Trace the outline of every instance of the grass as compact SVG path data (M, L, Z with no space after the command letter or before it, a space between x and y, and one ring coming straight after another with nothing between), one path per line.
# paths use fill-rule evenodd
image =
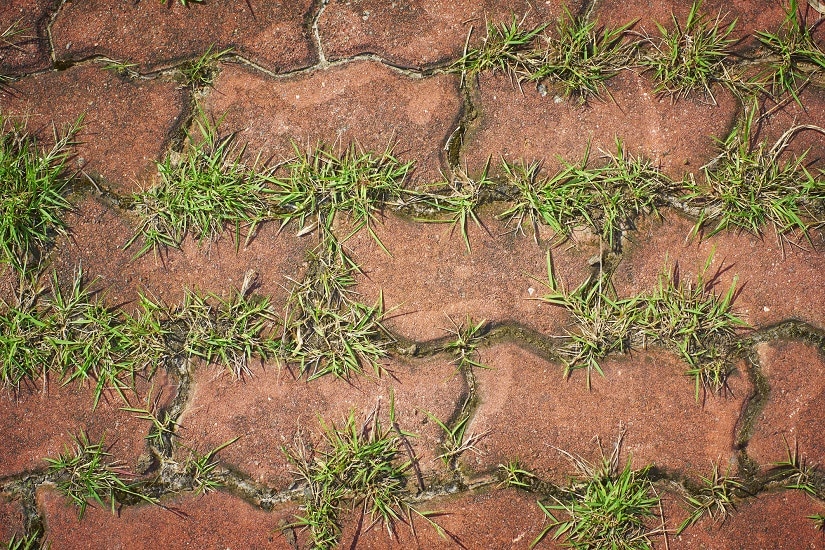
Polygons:
M135 78L139 76L137 69L140 65L125 60L109 59L102 60L105 62L103 66L104 70L110 70L123 77Z
M40 539L41 539L43 533L38 530L23 536L12 535L8 542L4 543L0 542L0 549L5 550L39 550L48 548L48 544L41 545Z
M416 510L407 493L407 475L412 465L411 459L405 457L402 448L402 433L390 427L385 428L378 419L377 411L373 411L363 422L357 421L352 411L340 427L319 419L324 432L322 444L314 449L303 442L293 449L281 449L296 469L296 474L303 483L305 499L301 514L293 526L308 529L313 539L313 548L336 548L340 540L342 516L349 510L359 509L364 516L369 515L370 527L379 524L393 537L398 521L412 524L413 516L421 517L442 532L430 517L433 513ZM396 426L393 394L390 397L389 425Z
M147 394L145 408L133 407L121 407L121 410L135 414L137 418L149 421L152 425L148 435L145 438L148 442L157 448L162 448L169 444L172 438L176 435L175 430L179 426L172 417L169 411L160 409L160 402L161 396L159 393L153 400L151 389Z
M806 517L812 520L814 528L819 531L825 531L825 514L814 514Z
M515 223L520 231L525 220L529 220L535 231L540 223L549 226L560 240L569 238L574 228L586 226L599 235L612 248L618 248L622 231L633 227L634 221L639 215L656 212L663 195L673 188L673 183L656 169L650 161L627 153L621 142L616 141L616 153L604 153L602 166L590 166L590 148L579 163L563 161L563 168L552 177L540 178L538 164L509 164L505 162L503 167L506 181L517 193L515 204L500 215Z
M217 239L226 226L234 226L236 245L242 228L246 229L247 241L252 237L258 224L262 221L270 218L270 194L266 174L258 173L255 167L248 167L243 163L244 147L237 146L234 133L221 138L218 133L218 124L213 124L202 111L196 120L197 134L187 134L186 147L180 159L170 154L158 166L158 181L150 188L132 196L131 205L139 220L138 231L125 246L130 246L140 237L144 244L135 256L140 256L151 250L157 251L164 247L179 247L186 236L191 234L201 245L204 241Z
M785 438L786 459L775 463L769 472L768 479L772 481L782 481L786 488L800 490L815 498L822 499L825 495L819 488L825 483L825 478L816 467L808 464L804 456L800 454L797 441L792 448Z
M702 477L702 486L695 492L684 497L691 511L689 516L681 523L676 532L677 536L687 528L695 524L702 517L706 515L715 521L723 523L735 508L735 492L743 489L743 485L734 477L720 474L718 465L714 464L710 478Z
M528 57L536 39L547 25L541 25L528 29L522 28L524 18L520 22L513 13L511 21L497 24L486 21L486 35L482 41L480 47L465 51L464 55L451 66L451 70L471 76L475 76L485 71L506 73L513 78L517 78L517 73L525 69L525 62Z
M771 91L775 95L789 93L800 106L802 105L797 93L808 84L813 76L825 70L825 51L817 44L812 35L812 30L816 24L808 26L797 0L790 0L786 10L786 16L776 33L764 31L755 34L760 43L772 56L767 62L767 76L770 80Z
M98 443L91 443L86 433L81 431L75 439L74 449L67 448L55 459L45 458L48 463L48 478L55 483L58 490L66 496L68 500L78 508L78 515L81 520L88 505L95 502L104 507L109 507L114 515L117 503L127 495L153 504L156 500L136 490L135 484L127 480L133 476L118 462L109 460L110 454L105 450L103 437Z
M501 480L500 486L520 489L525 490L532 490L534 483L537 479L533 473L523 468L518 460L511 460L504 464L498 465L498 475Z
M217 472L218 463L214 457L222 450L236 442L240 437L236 437L221 444L204 454L200 454L193 450L190 450L190 456L187 460L183 468L186 475L190 478L192 487L197 494L206 494L216 490L225 484L222 477Z
M475 324L468 315L465 323L456 323L453 319L448 317L453 326L451 329L446 329L448 333L454 335L455 339L450 341L444 346L443 350L456 357L453 361L456 365L457 371L462 371L468 368L476 367L486 369L487 367L475 358L477 354L477 350L483 339L483 335L486 330L486 319Z
M232 47L219 51L214 51L214 43L207 48L207 49L199 58L191 61L183 65L179 68L180 73L184 80L185 84L193 88L210 87L217 75L217 64L220 59L233 51ZM187 1L200 3L200 0L180 0L185 5L187 5Z
M18 272L24 272L30 264L37 263L39 255L56 234L66 234L66 228L62 215L72 207L63 195L72 176L68 165L74 138L79 130L82 119L78 120L60 136L55 129L52 147L43 148L34 136L28 133L24 125L9 123L8 119L0 116L0 206L0 263L10 264Z
M482 454L475 444L487 434L466 433L470 417L468 414L462 414L455 423L451 427L431 413L425 411L426 415L441 428L444 435L440 444L442 452L438 457L447 468L454 469L457 467L456 460L465 452L469 450L477 454Z
M820 173L817 177L806 168L806 154L783 159L783 154L797 133L808 130L825 134L825 129L808 125L798 125L790 128L770 147L764 140L754 145L756 106L751 106L742 122L720 145L721 152L704 170L704 182L700 184L691 179L686 182L688 193L685 197L688 203L702 209L693 232L698 233L710 224L708 236L730 229L742 230L761 236L764 225L772 225L779 238L796 231L807 237L810 225L805 219L811 219L815 225L825 222L821 212L825 194L825 177Z
M736 20L725 24L721 11L714 20L700 13L702 1L693 2L683 26L672 14L673 29L669 29L657 23L661 36L656 40L647 37L646 41L650 48L640 59L641 66L652 72L657 82L655 91L677 98L685 98L698 91L703 93L716 104L711 88L714 83L728 84L734 80L730 74L726 61L731 54L731 48L736 41L730 37L736 25Z
M594 464L565 452L577 469L579 477L571 486L563 489L566 494L564 500L555 498L555 504L539 503L540 508L552 521L531 544L533 548L553 530L553 539L564 539L564 545L572 548L597 550L636 549L652 549L651 537L659 533L659 529L649 529L649 521L656 518L660 500L647 476L647 468L638 471L632 470L630 461L620 470L618 466L618 451L621 438L610 458L602 456L599 462ZM555 514L564 514L565 518L557 519Z

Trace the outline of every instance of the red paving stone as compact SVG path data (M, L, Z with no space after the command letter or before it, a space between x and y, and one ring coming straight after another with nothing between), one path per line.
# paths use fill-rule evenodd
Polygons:
M486 0L481 2L468 0L408 0L389 2L381 0L333 0L326 7L319 21L319 31L326 55L331 60L369 53L375 54L398 66L419 68L452 61L461 57L471 26L473 30L470 45L477 45L485 35L485 25L487 21L494 23L509 22L514 14L520 19L527 16L523 24L527 27L551 20L561 13L561 6L554 2L545 2Z
M24 533L23 509L19 499L12 499L10 496L0 493L0 544L8 542L12 536L21 537Z
M238 66L228 66L223 70L207 103L207 110L215 116L227 116L223 128L227 131L238 131L240 142L249 142L249 151L263 150L264 156L273 155L276 161L293 156L292 140L301 146L314 145L320 140L338 146L356 142L368 150L383 151L389 144L396 143L395 153L403 161L415 160L417 166L412 180L417 183L428 183L438 180L444 164L442 148L455 127L462 107L458 87L458 76L439 76L423 79L403 75L381 64L367 61L358 61L283 79L271 79Z
M638 230L628 235L633 243L626 247L625 255L613 279L620 295L645 292L653 288L659 274L666 265L678 264L683 277L692 280L710 256L714 256L707 275L712 275L721 269L716 292L726 292L736 275L738 292L734 305L734 311L754 327L763 327L792 318L805 321L820 327L825 326L825 288L822 284L821 275L825 269L825 255L817 241L817 250L811 250L808 244L804 242L805 250L787 242L782 249L771 228L766 228L764 239L727 231L701 241L695 238L685 242L693 227L693 222L667 211L665 223L648 219L638 225Z
M551 173L559 167L558 156L570 162L581 161L589 142L592 152L591 159L595 162L600 150L616 153L615 139L622 139L627 152L648 158L670 176L680 178L686 172L695 171L716 155L714 137L728 133L738 109L737 103L729 93L721 92L717 95L718 107L690 100L673 103L668 99L656 97L652 81L626 70L607 82L609 94L582 107L575 98L557 101L551 88L543 98L533 86L525 85L521 94L503 75L481 77L475 103L480 115L465 137L464 160L474 171L480 170L491 154L496 164L501 156L510 161L544 161L544 169Z
M104 56L139 64L141 72L168 67L182 60L199 58L211 46L215 52L232 47L236 53L272 71L281 72L312 65L315 56L305 20L313 4L312 0L302 0L290 2L207 2L202 5L191 3L188 8L176 2L113 3L104 0L65 4L52 26L52 33L57 59L61 62L82 60L94 56Z
M392 256L388 256L365 231L348 242L365 273L357 289L368 303L373 303L381 292L388 315L386 326L399 335L419 341L447 336L446 328L454 329L449 319L463 324L469 314L475 321L514 322L548 334L559 334L568 316L561 308L548 306L535 299L547 292L546 253L533 240L532 236L516 235L501 222L486 216L482 217L489 233L469 222L468 231L472 251L468 253L459 228L451 229L451 224L422 224L390 216L375 231ZM555 274L573 288L591 274L586 261L599 251L587 242L577 249L563 245L553 250Z
M591 392L587 390L583 371L575 372L568 381L562 378L562 365L544 360L512 345L501 345L485 352L485 360L490 370L476 370L480 403L470 427L476 433L490 432L478 443L483 455L466 454L461 461L472 470L491 470L516 458L524 466L559 481L576 472L558 449L596 460L599 455L593 438L598 436L609 453L622 425L626 428L622 458L632 457L633 467L640 468L652 463L670 473L696 476L709 474L712 463L735 464L734 438L737 422L750 390L743 374L735 374L729 381L732 392L726 397L708 396L703 406L695 400L693 380L685 375L686 366L677 358L664 352L640 351L623 358L603 360L604 379L594 372Z
M170 134L179 124L187 101L186 94L172 83L159 81L127 81L95 65L73 67L65 71L45 73L20 80L0 89L0 111L13 121L28 121L28 129L47 139L51 138L53 123L60 131L83 117L82 128L77 137L76 155L71 162L70 169L81 169L89 175L100 175L117 189L137 190L153 172L156 161L160 160Z
M8 76L46 69L51 64L49 42L47 34L49 19L53 11L55 3L51 0L9 0L0 5L0 34L10 29L16 29L22 32L10 38L7 42L0 41L0 75Z
M814 87L808 87L800 95L804 108L800 107L796 102L788 99L783 103L778 103L771 101L765 101L762 108L764 112L769 113L764 122L759 128L759 140L764 139L770 148L789 129L797 125L811 125L825 128L825 90ZM791 141L785 159L791 154L800 155L807 151L806 158L812 172L816 175L816 169L825 169L825 135L817 131L808 130L797 133Z
M96 443L105 435L105 444L113 459L122 461L134 472L142 455L147 452L144 438L149 433L150 423L120 409L128 406L115 392L106 392L95 410L92 410L94 397L93 387L80 386L74 383L65 386L53 378L47 386L45 394L40 382L35 386L22 388L16 393L6 388L0 389L0 436L4 442L0 455L0 477L46 469L45 457L55 458L68 447L74 449L74 437L82 430L86 432L91 442ZM132 406L145 407L147 391L151 388L153 397L161 395L160 407L168 404L177 390L162 372L158 372L151 382L137 379L137 395L126 392Z
M291 521L296 508L290 505L283 505L270 512L253 507L239 498L222 492L216 492L200 496L185 494L161 501L166 508L149 505L121 508L116 515L98 505L88 507L82 520L78 520L77 509L66 502L63 496L52 488L38 490L38 502L45 519L45 539L55 548L78 550L106 548L116 550L205 548L236 549L290 549L294 548L279 530L279 526Z
M787 458L786 439L792 450L796 443L801 454L807 457L811 464L825 464L825 443L822 439L821 420L825 404L825 359L820 349L797 342L777 342L758 344L759 360L762 371L770 386L770 396L762 412L756 417L754 430L747 448L748 455L764 468Z
M443 475L441 462L435 458L435 450L442 437L440 429L427 416L426 411L445 421L453 415L466 391L463 379L456 375L454 366L442 357L420 361L387 360L384 365L389 372L378 380L365 378L353 379L352 384L328 376L311 382L293 379L289 372L271 366L244 382L239 382L215 368L200 368L195 377L194 392L181 422L183 442L203 452L237 436L242 438L220 453L222 462L274 487L285 489L292 482L291 467L281 450L282 446L290 447L299 433L309 434L316 445L320 443L322 431L317 417L340 426L351 410L359 421L380 404L380 420L387 425L390 388L395 391L397 419L402 430L418 434L409 441L420 460L420 467L426 478Z

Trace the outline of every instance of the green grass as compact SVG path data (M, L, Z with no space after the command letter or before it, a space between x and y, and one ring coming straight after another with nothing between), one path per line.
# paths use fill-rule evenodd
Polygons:
M813 26L808 26L797 0L790 0L786 10L786 16L776 33L764 31L755 34L760 43L772 56L766 61L767 67L766 74L773 94L778 95L789 93L800 106L802 105L797 93L808 84L813 76L825 70L825 50L817 44L812 35Z
M171 443L171 439L177 435L176 430L179 426L172 417L169 410L160 410L160 404L161 394L158 394L153 400L151 388L146 397L146 404L145 408L135 407L121 407L121 410L132 413L139 419L149 421L152 426L148 434L145 438L150 444L156 448L162 448Z
M154 499L138 491L136 485L128 479L134 477L125 469L122 463L110 460L110 454L105 450L103 437L98 443L91 443L85 432L81 431L77 437L73 448L67 447L56 459L44 458L49 465L47 477L68 500L78 508L78 517L82 518L88 505L95 502L104 507L109 507L114 515L117 503L127 496L136 498L151 503L156 503Z
M486 34L479 47L467 50L462 57L451 65L451 70L471 76L475 76L485 71L506 73L512 78L518 78L518 74L526 69L525 65L536 40L547 24L533 27L529 29L522 28L524 20L519 21L513 13L511 21L496 24L490 21L486 21Z
M475 324L469 316L464 323L456 323L453 319L448 317L454 327L446 329L448 333L454 335L455 339L450 341L444 346L443 350L455 357L453 361L458 371L462 371L468 368L476 367L486 369L488 367L481 363L476 357L478 348L483 341L483 336L486 330L486 319Z
M441 428L443 435L440 444L441 452L438 457L445 466L453 470L457 468L457 461L460 456L467 451L471 451L477 454L481 454L481 451L475 446L486 434L467 433L467 429L470 419L470 414L464 414L460 415L457 421L450 426L431 413L425 411L426 415Z
M202 454L190 449L190 455L184 465L183 470L185 474L190 480L191 486L197 494L205 494L212 492L225 485L225 481L218 471L218 463L215 459L216 455L222 450L236 442L240 437L236 437L221 444L204 454Z
M814 514L806 517L812 520L814 528L819 531L825 531L825 514Z
M267 174L244 164L244 147L238 146L234 134L222 137L218 133L218 124L213 124L202 111L196 120L197 134L188 134L184 151L179 159L170 154L158 166L157 182L150 188L132 196L131 207L139 219L138 230L125 246L130 246L140 238L144 244L135 256L140 256L152 249L156 252L165 247L179 247L186 236L191 235L201 244L205 241L217 239L227 226L233 227L237 246L241 230L245 228L247 241L252 237L258 224L262 221L271 218L270 205L271 190L267 185Z
M825 486L825 477L815 465L808 464L806 458L799 452L798 441L791 447L783 435L787 458L774 464L768 473L768 480L782 482L786 488L800 490L815 498L823 499L825 495L819 487Z
M658 39L646 38L649 49L640 59L641 66L652 72L657 82L655 91L669 95L674 98L685 98L695 92L702 92L715 103L712 87L714 83L730 84L735 80L731 75L726 61L731 54L731 48L736 41L730 37L736 25L736 20L729 23L724 22L721 11L715 19L709 18L700 12L702 1L693 2L685 23L681 25L676 16L672 15L673 29L668 29L657 23L661 35Z
M207 50L200 57L184 64L179 68L180 74L184 80L185 84L193 88L211 87L214 80L217 75L218 61L223 57L233 52L232 46L220 51L214 51L214 43L207 48ZM200 4L200 0L187 0L190 2L196 1ZM181 0L184 5L186 5L185 1Z
M136 78L140 75L137 69L139 65L125 60L109 59L104 59L104 64L103 66L104 70L110 70L123 77Z
M550 226L559 241L569 238L575 228L585 226L597 234L612 248L618 249L622 232L633 227L635 219L643 214L656 213L665 193L673 189L674 184L647 160L627 153L621 142L617 140L615 153L605 153L600 166L591 166L589 146L581 162L575 163L563 161L563 166L553 177L540 177L538 164L503 164L506 183L516 191L515 203L501 215L516 224L517 230L521 230L525 221L529 220L535 231L539 224Z
M0 542L0 549L5 550L40 550L49 548L48 544L41 545L42 532L38 531L40 530L21 536L12 535L8 542Z
M713 521L723 523L728 516L735 510L735 492L743 489L743 485L734 477L720 474L718 466L714 463L711 476L707 477L702 476L702 483L698 490L684 497L687 505L691 509L690 514L679 526L676 532L677 536L704 516L710 517Z
M407 477L413 463L403 450L402 433L391 427L384 427L378 418L377 411L373 411L362 423L351 412L339 427L319 419L324 433L322 443L314 447L305 442L299 443L295 449L281 449L296 469L297 478L304 486L305 498L301 513L293 526L310 530L314 548L336 548L340 540L342 519L348 511L360 509L361 513L369 516L370 525L380 524L393 537L397 522L409 523L412 528L413 516L422 517L442 533L430 517L432 513L417 510L411 500L407 488ZM396 426L394 400L391 393L389 425Z
M520 489L529 491L533 489L534 483L537 479L533 473L523 468L518 460L511 460L504 464L499 464L497 473L500 480L500 486Z
M52 147L43 148L35 137L27 132L24 125L10 123L7 118L0 116L0 208L0 264L9 264L20 273L26 270L28 265L37 262L40 255L56 234L66 234L66 228L62 215L72 207L63 195L72 176L67 164L70 157L74 138L83 119L78 120L60 136L55 130Z
M599 26L597 21L591 21L584 17L573 14L564 6L564 14L557 20L554 33L542 35L544 42L530 59L527 79L537 82L547 81L561 85L564 96L576 96L582 102L600 95L605 88L605 81L611 78L621 70L629 67L635 45L626 40L627 31L636 23L632 22L620 27L614 28Z
M825 221L822 211L825 198L825 173L813 174L806 166L806 154L789 156L782 155L798 132L808 130L825 134L825 129L806 125L790 127L772 146L763 141L754 144L756 107L752 106L747 111L742 123L720 144L721 152L704 170L704 181L698 182L692 179L685 182L688 193L685 197L687 203L701 209L694 231L694 235L708 228L708 236L730 229L743 230L761 236L765 225L771 225L779 238L795 232L807 237L810 223L817 225Z
M573 548L594 550L643 549L652 549L651 537L661 532L648 526L650 521L657 518L660 500L647 476L648 469L632 470L630 460L621 471L618 467L618 444L610 459L603 456L598 463L592 464L579 457L568 456L576 467L579 477L570 486L563 489L564 499L554 498L554 504L545 504L539 501L539 506L551 521L530 546L537 546L552 530L554 539L563 539L563 545ZM560 520L556 514L564 514Z

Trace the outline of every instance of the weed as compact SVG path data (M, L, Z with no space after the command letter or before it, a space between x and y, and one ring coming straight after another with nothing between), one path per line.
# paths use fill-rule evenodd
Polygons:
M563 501L555 497L555 504L538 503L541 509L552 521L532 543L531 548L541 542L554 528L553 539L565 537L565 545L579 549L651 549L650 537L660 532L648 528L647 523L650 518L656 517L656 509L659 505L659 498L647 476L648 467L638 471L631 470L630 459L621 471L618 467L618 453L621 437L610 458L603 456L598 463L592 464L581 458L564 453L574 464L580 476L570 487L563 489L567 498ZM562 512L569 517L565 520L558 520L553 512Z
M474 324L471 318L468 316L465 324L458 324L451 318L447 317L453 325L453 329L446 329L449 333L455 335L456 339L449 342L445 345L443 350L457 357L452 361L456 364L458 372L465 369L475 367L487 369L488 367L478 361L475 357L477 353L477 349L483 340L483 334L485 331L486 319Z
M676 534L680 534L685 529L693 525L704 515L709 516L712 520L722 522L735 510L734 495L736 491L742 490L743 486L735 477L731 477L727 474L721 475L717 464L713 464L712 473L708 478L702 477L702 486L694 494L685 495L685 499L692 512L678 527Z
M104 437L97 444L90 443L87 434L82 431L75 438L74 449L67 448L55 459L45 458L49 465L48 476L56 485L58 490L64 494L79 510L78 514L81 519L89 503L96 502L102 506L106 506L104 500L108 501L108 505L114 515L116 503L125 496L130 496L153 504L156 500L136 490L135 485L123 479L133 477L119 462L109 460L110 454L104 450Z
M760 43L774 56L767 61L768 71L772 92L776 95L786 92L790 94L798 104L802 106L798 93L810 80L813 75L825 70L825 52L813 39L812 32L815 25L808 27L797 0L790 0L786 12L786 16L776 33L759 32L755 34Z
M23 125L9 123L7 119L0 116L0 206L0 262L12 266L21 273L32 258L37 264L37 256L51 241L54 234L65 234L66 230L62 215L72 207L62 194L71 178L67 164L71 155L70 148L82 122L81 117L61 135L54 131L54 144L48 149L41 148L34 136L28 133Z
M161 397L159 393L153 401L151 389L147 394L145 408L129 407L121 407L121 410L128 412L135 413L137 418L151 422L152 427L149 433L145 438L149 443L159 447L163 447L176 435L175 431L178 426L170 414L168 410L161 411L159 404Z
M431 413L425 411L428 417L432 420L442 429L444 436L441 441L441 447L443 451L439 456L444 465L452 469L456 468L456 462L460 455L469 450L477 454L483 453L475 446L487 433L477 434L473 433L467 434L466 432L470 418L468 414L462 414L451 428Z
M207 453L202 455L190 449L190 456L184 466L184 471L190 478L193 489L199 494L206 494L216 490L225 484L222 478L216 471L218 463L214 458L219 452L237 441L240 437L236 437L219 445Z
M756 145L752 144L756 107L752 106L747 112L742 124L721 143L722 152L704 170L706 185L700 185L691 179L686 182L688 202L702 209L694 229L695 235L709 222L715 223L709 235L731 228L741 229L761 236L763 225L772 224L778 238L797 230L807 237L809 227L804 218L814 218L816 223L824 221L815 214L825 200L825 178L812 175L805 166L805 154L782 161L780 157L796 134L806 129L825 134L825 129L814 126L792 126L770 147L763 141Z
M135 78L139 76L139 74L136 69L138 64L123 60L111 59L104 59L104 63L103 70L110 70L121 76L126 77Z
M214 43L207 48L207 49L198 59L190 61L179 68L181 74L186 85L194 88L198 88L212 85L217 73L217 64L220 59L233 51L232 46L221 51L213 51ZM185 6L185 1L181 0ZM190 2L196 0L186 0Z
M433 513L416 510L407 494L407 473L413 463L403 457L401 433L391 428L384 428L378 418L377 411L373 411L361 424L351 411L341 427L319 420L324 431L323 447L316 450L301 442L291 450L282 447L283 452L296 469L296 474L305 484L305 502L294 526L309 529L315 548L335 548L340 538L340 515L348 509L361 508L363 515L369 514L372 524L381 523L391 536L395 535L395 524L399 521L412 523L413 515L423 518L436 528L441 535L441 530L430 517ZM390 424L395 425L394 396L390 394Z
M656 91L669 95L674 98L685 98L695 91L701 91L715 103L711 88L714 83L719 82L727 84L733 81L725 62L730 53L735 40L730 37L736 25L736 21L724 23L721 11L713 21L700 13L702 0L694 0L684 25L680 25L675 15L672 15L673 29L669 30L657 23L661 36L659 40L645 39L652 49L640 58L641 66L652 71L657 81Z
M822 486L825 479L815 466L807 464L805 457L800 454L797 441L792 449L783 435L784 442L786 449L786 460L775 463L769 472L768 480L784 482L786 488L801 490L813 497L822 499L823 494L817 486Z
M806 517L812 520L814 528L819 531L825 531L825 515L821 514L815 514Z
M482 41L481 46L465 52L463 56L449 68L453 71L474 76L486 71L506 73L512 78L525 68L525 63L530 54L529 50L546 25L539 25L528 30L522 28L524 20L519 21L513 13L511 21L497 24L486 21L486 36Z
M203 2L205 0L178 0L181 5L187 8L190 3L195 4L199 4ZM161 3L165 5L169 3L171 1L169 0L161 0Z
M215 240L227 225L234 226L236 247L242 225L248 227L247 242L251 239L258 224L270 216L269 199L271 191L266 184L266 175L244 165L242 161L245 148L237 146L234 133L222 138L218 134L219 122L214 125L202 111L196 121L199 137L188 133L186 148L182 158L177 161L170 153L163 162L158 164L158 182L150 188L132 196L132 206L140 221L138 230L125 246L130 246L141 236L145 244L135 256L140 256L151 250L157 251L162 247L178 247L189 233L201 244L206 240Z
M605 87L604 82L629 65L631 53L635 46L625 41L626 32L636 23L632 22L617 28L599 27L597 21L590 21L585 17L574 15L565 7L564 13L557 21L554 35L543 35L545 42L529 61L528 79L537 82L545 80L559 83L563 88L565 96L575 95L583 102L592 97L598 96Z
M0 549L7 550L40 550L48 548L48 544L41 545L40 540L43 533L38 530L19 537L14 535L5 543L0 542Z
M33 380L45 375L51 360L53 350L43 338L54 330L53 321L50 317L43 317L35 306L40 294L30 290L21 299L19 305L10 305L4 302L0 302L0 380L3 385L16 388L25 380Z
M517 460L512 460L505 464L498 465L498 473L501 480L501 486L506 487L512 487L524 490L531 490L537 478L533 473L522 468L520 464Z

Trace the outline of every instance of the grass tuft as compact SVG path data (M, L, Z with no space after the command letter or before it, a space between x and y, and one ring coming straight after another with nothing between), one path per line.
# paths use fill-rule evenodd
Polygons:
M695 523L702 517L706 515L715 521L723 523L735 508L734 496L736 491L743 489L743 485L734 477L720 474L718 465L713 464L712 474L709 478L702 477L702 486L695 492L684 497L691 510L690 515L681 523L676 532L676 536Z
M212 492L225 485L225 481L217 470L218 463L214 458L219 452L237 441L240 437L236 437L221 444L204 454L202 454L190 449L190 455L183 467L184 474L190 478L192 487L197 494L205 494Z
M483 340L483 335L486 330L486 319L474 324L472 319L468 316L465 323L456 323L453 319L448 317L453 326L451 329L446 329L448 333L453 334L456 338L445 345L443 350L455 356L453 362L459 372L469 368L476 367L485 369L489 368L476 359L477 350Z
M188 62L179 68L180 73L183 78L186 85L194 88L207 87L211 87L217 74L218 61L223 57L233 52L233 48L230 47L220 51L213 51L215 44L211 44L207 49L199 58ZM200 0L181 0L185 6L187 1L191 2L196 1L200 4Z
M440 444L442 452L439 456L445 466L453 470L457 468L457 460L463 453L469 450L477 454L483 454L475 445L486 435L486 432L481 434L467 433L470 418L470 414L462 414L452 427L439 419L431 413L425 411L425 414L440 427L444 435Z
M464 55L451 66L451 70L471 76L475 76L485 71L506 73L512 78L516 78L519 72L526 69L525 62L536 39L547 25L542 25L527 29L522 28L525 19L519 21L513 13L510 23L504 22L497 24L486 21L486 34L480 46L466 51Z

